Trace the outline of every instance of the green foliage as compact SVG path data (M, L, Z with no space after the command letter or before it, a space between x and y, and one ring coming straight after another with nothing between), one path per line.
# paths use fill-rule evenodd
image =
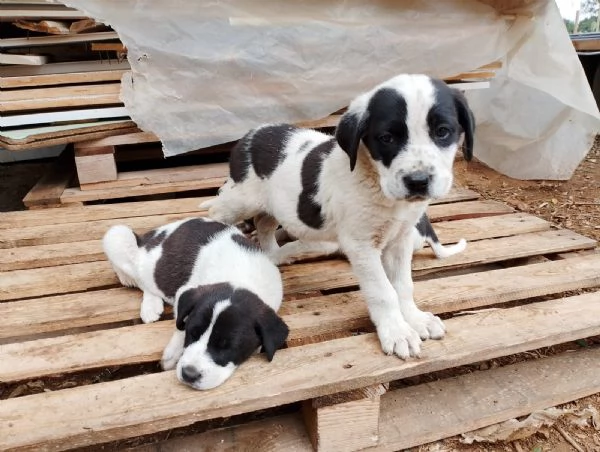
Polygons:
M579 24L578 33L583 33L594 32L598 30L596 30L597 16L592 16L582 20ZM574 22L564 18L564 22L568 32L573 34L574 26Z

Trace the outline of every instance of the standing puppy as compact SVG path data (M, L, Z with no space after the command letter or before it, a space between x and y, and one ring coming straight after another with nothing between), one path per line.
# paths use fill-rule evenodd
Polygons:
M446 332L442 321L431 313L419 310L414 303L411 263L414 246L414 228L419 224L425 232L430 225L425 213L429 201L447 195L453 182L452 168L461 133L465 134L464 156L469 161L472 157L474 120L464 96L441 81L422 75L398 75L354 99L340 121L334 137L312 130L300 129L290 125L266 125L253 130L241 139L231 153L230 177L215 199L205 203L212 218L231 224L255 216L257 233L261 245L276 262L288 262L295 256L313 252L330 253L340 248L349 260L358 279L384 352L404 358L420 355L421 339L441 339ZM297 240L279 247L274 232L279 224Z
M176 330L164 351L161 363L165 370L176 368L178 380L197 389L210 389L219 385L229 378L237 367L261 347L270 362L276 350L284 344L289 330L276 313L282 301L282 283L279 270L261 250L232 226L201 218L191 218L169 224L139 236L126 226L118 225L109 229L103 239L104 251L123 285L141 288L143 292L141 318L145 323L157 321L163 311L163 301L173 304L176 321Z

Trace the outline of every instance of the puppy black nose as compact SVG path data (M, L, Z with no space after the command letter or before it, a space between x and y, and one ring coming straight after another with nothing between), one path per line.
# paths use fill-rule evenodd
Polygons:
M194 367L189 365L182 367L182 377L185 382L192 383L199 379L201 377L201 373Z
M427 194L429 183L432 175L422 171L417 171L403 176L403 181L406 187L411 195L423 195Z

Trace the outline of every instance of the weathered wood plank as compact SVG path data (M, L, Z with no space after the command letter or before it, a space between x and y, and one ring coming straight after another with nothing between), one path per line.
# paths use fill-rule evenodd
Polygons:
M567 230L552 230L543 232L479 241L470 243L464 252L441 260L433 257L431 250L425 250L416 253L413 259L413 277L420 277L444 268L459 268L473 265L496 262L515 258L562 252L563 249L583 249L595 247L596 241ZM281 271L287 283L286 288L287 293L315 290L333 289L357 285L357 281L348 263L339 259L322 262L301 263L294 265L281 267Z
M382 354L375 334L369 334L287 349L279 351L270 364L261 356L254 357L244 364L227 383L210 391L210 397L178 383L172 371L0 401L0 418L7 427L0 438L0 449L57 450L105 442L191 424L197 421L228 416L421 374L600 334L600 305L598 292L573 297L455 318L447 320L448 336L442 341L426 341L421 359L404 361Z
M380 441L374 451L397 451L483 427L581 398L600 391L600 374L597 370L600 359L600 349L596 348L529 361L481 372L470 373L453 378L436 381L387 393L381 397ZM464 401L477 401L476 405Z
M510 237L472 242L465 252L446 259L424 257L420 251L413 261L414 274L418 276L445 268L455 268L541 254L556 253L579 249L592 248L596 241L567 230L553 230ZM119 282L107 261L93 262L52 267L4 272L0 273L0 301L87 290L115 285ZM285 266L281 268L284 284L285 293L289 293L345 287L356 285L356 281L348 263L340 259ZM140 218L147 223L148 219Z
M600 391L600 381L595 370L600 358L600 349L590 349L532 361L528 361L481 372L471 373L461 376L390 392L382 396L379 446L368 450L379 451L393 451L402 450L528 414L532 412L569 402ZM234 451L243 448L268 452L282 451L309 452L313 450L298 412L184 437L171 439L135 448L131 452L173 452L184 450ZM472 404L464 404L465 399L477 401L476 410Z
M137 215L142 211L149 215L161 208L165 204L157 204L152 206L147 210L141 206L138 213L135 203L127 203L127 208L107 206L98 206L94 211L90 208L91 216L109 215L119 219L112 219L92 221L84 219L88 208L83 207L71 214L71 210L56 211L56 220L48 221L58 221L62 219L73 219L69 224L69 234L64 234L65 228L62 223L34 226L17 225L21 214L7 217L15 226L11 229L0 229L0 248L6 248L81 241L101 238L108 228L114 224L126 224L133 228L143 227L148 223L159 225L167 223L169 216L163 215L163 223L158 222L158 215L149 217L147 222ZM431 221L437 221L441 218L472 218L491 215L500 215L508 212L503 205L489 201L471 201L430 206L429 214ZM197 198L197 204L192 198L182 203L181 208L174 207L168 210L180 211L189 216L201 216L206 215L206 211L201 211L198 206L202 201L209 198ZM126 218L126 208L130 209L130 218ZM42 214L37 214L35 218L44 218ZM43 212L51 217L53 212ZM181 215L177 217L173 213L171 217L179 219ZM146 230L157 226L148 226ZM187 212L198 212L191 215Z
M26 211L4 212L0 213L0 229L12 229L70 223L87 223L92 221L110 219L139 217L180 213L188 213L193 214L200 211L198 205L210 197L198 197L136 202L128 202L100 205L69 207L51 211Z
M125 70L104 70L106 71L77 72L62 74L23 75L19 76L3 76L0 80L0 88L4 89L29 87L50 86L83 83L91 83L113 81L120 81L122 77L127 71Z
M4 345L0 353L0 360L4 365L0 373L0 381L9 381L43 376L91 368L158 360L174 328L173 321L163 321L158 323L62 336L54 338ZM583 258L571 266L565 265L565 260L489 272L479 275L476 281L469 280L469 275L436 279L415 284L418 305L423 309L439 314L474 308L536 296L562 292L572 287L582 288L600 285L600 275L597 271L600 258L589 259ZM288 340L290 346L302 344L304 339L369 326L370 322L365 303L358 292L354 292L284 303L280 312L290 329ZM121 294L115 290L99 293L98 302L115 303L125 299L124 307L137 318L139 310L140 292L131 290ZM24 328L29 316L16 319L13 309L5 309L5 324L0 329L0 333L15 334L10 329L11 319L16 320L12 327ZM100 313L104 319L113 322L126 318L123 314L110 315L112 311L100 306ZM27 302L14 302L10 308L17 307L16 313L25 314L25 309L18 304ZM36 329L35 323L36 314L32 314L32 327L21 333L30 334ZM109 294L119 295L114 302L107 300ZM0 314L4 304L0 304Z
M502 269L477 274L476 278L469 274L415 282L415 296L421 308L435 313L456 311L573 290L600 286L600 274L596 271L600 266L600 255L573 258L563 261L553 261L519 267ZM14 302L0 303L0 343L19 340L20 337L28 337L92 326L139 319L140 292L134 289L119 288L107 290L55 296ZM346 330L368 325L369 321L365 304L359 292L351 292L284 302L280 310L291 327L290 342L300 337L319 336L342 329ZM313 323L318 312L318 326Z
M67 245L62 243L14 248L9 249L4 253L0 254L0 271L5 271L53 266L101 260L105 259L100 240L77 241ZM469 241L501 237L545 230L550 228L550 224L544 220L530 215L518 213L520 214L513 214L443 222L436 224L436 231L442 243L453 243L464 237L468 237Z
M51 205L60 203L60 197L67 186L75 174L75 169L73 165L73 152L69 149L65 149L48 170L27 194L23 200L24 205L28 207Z

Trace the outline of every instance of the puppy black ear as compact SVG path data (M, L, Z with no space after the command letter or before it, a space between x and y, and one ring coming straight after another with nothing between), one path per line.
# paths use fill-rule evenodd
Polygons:
M289 331L287 326L274 310L267 306L259 315L256 322L256 331L261 341L262 345L261 352L265 352L268 361L272 361L274 355L277 350L285 344Z
M468 105L466 98L460 90L453 89L453 92L459 123L465 134L465 140L463 146L463 152L464 158L468 161L472 160L473 154L473 146L475 126L475 120L472 112Z
M177 301L176 318L176 328L182 332L185 328L185 322L187 318L191 312L198 301L197 297L196 290L190 289L181 294Z
M342 115L335 132L335 137L340 147L346 152L350 159L350 166L351 172L355 168L359 144L366 130L366 114L360 115L354 112L347 112Z
M195 288L189 289L180 295L177 301L176 316L176 328L182 331L185 329L185 323L187 318L198 303L209 303L227 299L232 296L233 290L231 285L227 283L216 283L207 285L199 286Z

